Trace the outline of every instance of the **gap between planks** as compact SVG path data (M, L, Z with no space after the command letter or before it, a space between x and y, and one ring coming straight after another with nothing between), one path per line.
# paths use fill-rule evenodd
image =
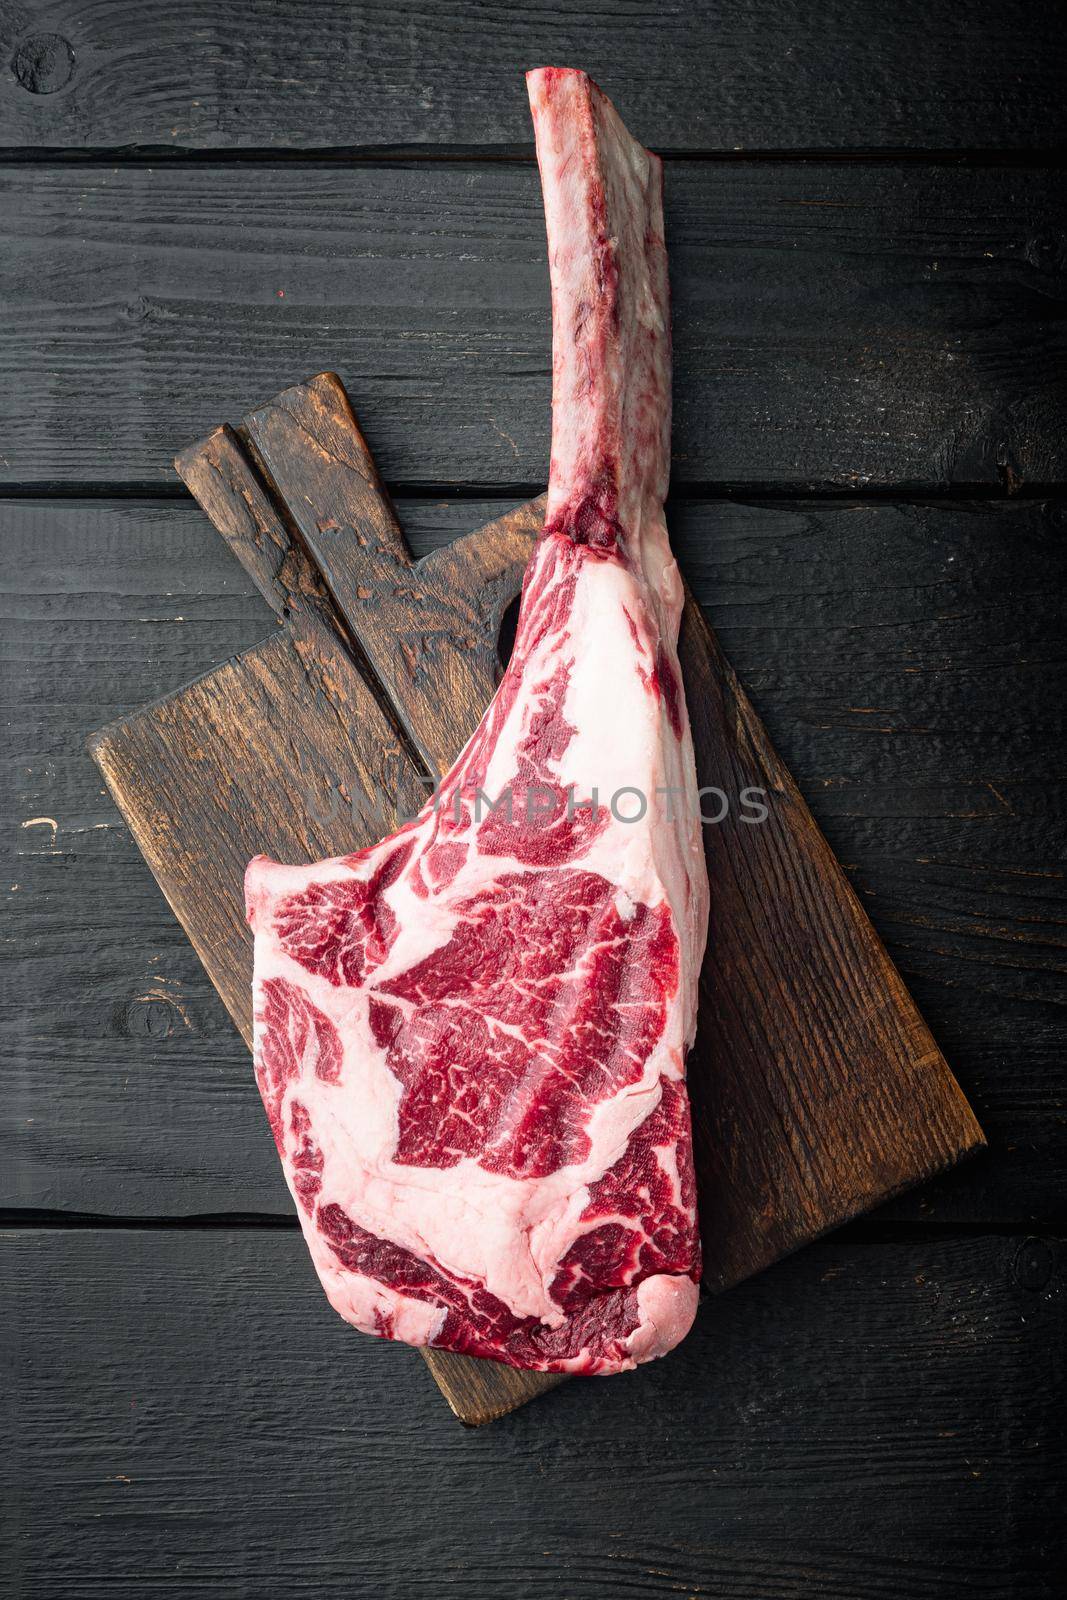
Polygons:
M1028 482L1013 489L991 483L936 485L849 486L840 483L826 484L765 485L758 482L742 483L697 482L684 484L666 503L668 516L674 506L692 502L727 500L773 504L816 501L863 502L882 504L956 504L969 501L1010 504L1014 502L1052 500L1067 496L1067 481L1056 480L1048 482ZM177 477L164 481L119 480L53 484L46 480L8 484L0 488L0 503L24 501L82 501L135 500L189 503L189 493ZM527 501L545 493L545 484L528 483L430 482L390 480L384 487L394 501Z
M89 167L286 165L291 166L340 165L350 166L403 165L535 165L534 145L415 144L302 147L249 147L231 150L178 148L161 145L125 145L88 148L39 145L32 148L0 147L0 166L64 164ZM1067 165L1067 147L1058 144L1015 150L993 147L912 149L892 147L833 149L819 147L685 150L662 146L656 151L667 163L728 164L849 164L1021 168L1053 168Z
M246 1213L210 1213L181 1216L133 1217L34 1209L0 1208L0 1231L191 1232L300 1233L297 1215ZM1038 1222L1023 1216L992 1221L911 1218L882 1220L876 1216L862 1216L832 1231L837 1240L861 1239L866 1242L966 1238L1025 1236L1067 1242L1067 1225L1053 1220Z

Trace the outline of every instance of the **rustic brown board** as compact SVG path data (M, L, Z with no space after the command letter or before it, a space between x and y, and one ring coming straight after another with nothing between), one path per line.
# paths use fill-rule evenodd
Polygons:
M538 501L413 564L339 381L328 373L287 391L246 418L245 442L224 428L178 459L182 476L287 625L280 633L178 694L95 735L92 750L132 831L245 1037L249 1037L251 946L242 913L241 879L247 859L261 849L294 862L352 849L380 833L383 791L408 806L422 774L442 769L457 753L491 695L498 671L497 635L540 524ZM871 1205L940 1170L984 1143L976 1121L849 885L726 663L697 604L687 601L681 650L702 785L719 787L731 803L722 823L705 829L713 893L710 951L704 974L700 1037L691 1064L707 1285L733 1284ZM439 1352L425 1353L436 1379L463 1421L484 1422L559 1381ZM746 787L766 790L768 820L753 826L737 802ZM351 811L352 794L377 805L377 817ZM331 809L326 798L340 788L345 804Z

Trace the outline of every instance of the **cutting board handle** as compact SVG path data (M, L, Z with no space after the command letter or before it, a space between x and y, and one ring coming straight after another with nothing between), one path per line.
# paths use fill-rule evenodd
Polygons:
M543 501L535 501L417 563L413 562L387 494L339 377L326 372L288 389L244 418L244 429L279 502L287 507L339 611L428 771L442 774L476 726L499 678L498 640L504 613L519 589L525 565L543 518Z
M268 496L235 430L223 424L202 440L182 451L174 460L175 469L280 620L314 622L337 633L337 618L327 589Z

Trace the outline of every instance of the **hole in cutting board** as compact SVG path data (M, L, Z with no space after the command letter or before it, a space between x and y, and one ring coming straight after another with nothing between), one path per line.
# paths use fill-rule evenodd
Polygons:
M504 613L498 637L497 650L501 668L506 668L514 647L521 596L517 595L509 605Z

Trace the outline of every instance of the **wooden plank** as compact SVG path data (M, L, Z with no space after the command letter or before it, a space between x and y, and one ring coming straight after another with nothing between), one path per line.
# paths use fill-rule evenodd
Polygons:
M669 1359L620 1378L574 1382L483 1432L460 1431L428 1385L411 1385L405 1351L355 1335L324 1304L299 1236L289 1232L45 1230L7 1233L0 1246L13 1416L2 1467L14 1592L49 1600L106 1591L118 1600L213 1593L406 1600L417 1594L509 1600L713 1595L722 1599L934 1600L972 1594L988 1600L1052 1600L1063 1537L1055 1499L1065 1460L1055 1401L1063 1381L1064 1311L1062 1246L1018 1236L862 1239L846 1232L703 1307L692 1333Z
M76 0L46 0L0 12L0 53L14 68L0 80L0 144L11 148L133 146L207 150L426 145L531 146L521 69L546 62L583 66L596 76L645 143L676 150L1049 147L1067 137L1061 89L1067 61L1055 6L1036 9L1021 0L971 0L965 18L946 0L899 0L890 10L873 0L827 0L814 18L786 0L704 0L655 8L630 0L606 8L544 0L491 10L470 4L400 8L369 0L343 5L313 0L296 10L260 1L232 11L194 0L173 11Z
M369 444L389 484L541 485L549 452L550 332L543 218L535 168L531 165L430 163L415 166L131 167L14 166L0 171L0 484L165 483L174 449L304 373L335 366L371 427ZM675 335L674 489L696 484L912 488L1049 483L1062 480L1067 459L1067 366L1062 325L1049 311L1064 298L1064 187L1060 172L932 166L675 162L666 174Z
M971 1219L1062 1218L1064 1060L1062 823L1046 782L1063 735L1063 554L1059 511L1039 505L721 504L676 505L671 530L685 570L961 1081L991 1135L990 1154L900 1203L899 1214ZM272 626L269 609L194 507L153 503L27 502L0 506L14 618L5 624L10 655L12 823L18 855L10 881L12 1007L0 1021L11 1089L2 1106L5 1150L0 1203L138 1216L286 1210L244 1051L81 750L84 728L107 722L263 637ZM440 546L502 505L406 501L401 519L418 554Z

